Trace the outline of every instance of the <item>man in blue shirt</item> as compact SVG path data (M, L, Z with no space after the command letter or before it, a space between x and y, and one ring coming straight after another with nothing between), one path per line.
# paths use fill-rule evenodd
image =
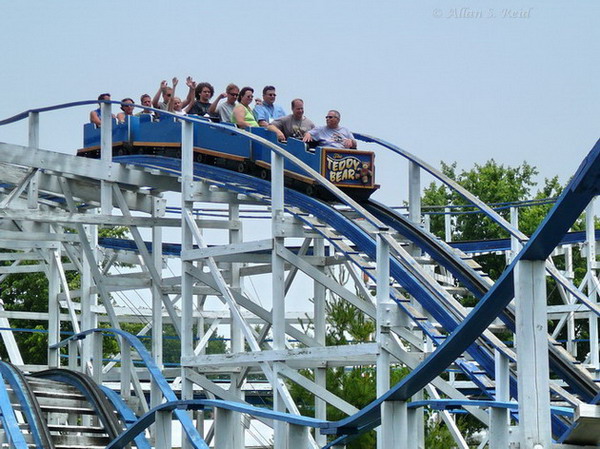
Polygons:
M276 92L275 87L270 85L263 88L263 99L262 104L258 104L253 111L256 120L261 127L266 127L274 120L285 116L287 114L282 107L274 103L276 98Z

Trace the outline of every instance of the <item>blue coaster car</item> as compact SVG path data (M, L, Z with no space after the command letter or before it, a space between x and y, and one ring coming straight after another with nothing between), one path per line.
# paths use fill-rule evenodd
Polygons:
M374 152L320 147L310 148L302 141L291 138L285 143L278 142L274 133L263 128L250 128L249 132L278 145L298 158L351 196L360 200L367 199L379 186L374 183ZM212 123L206 119L198 118L204 123L194 123L194 161L217 165L258 176L264 179L270 178L271 150L265 145L253 140L248 136ZM113 123L113 155L146 154L181 158L181 146L182 123L175 117L162 117L160 121L153 121L151 115L145 114L139 116L129 116L124 124ZM286 159L284 163L286 185L311 194L316 194L325 198L331 197L304 169ZM84 127L84 148L77 151L79 156L100 158L100 128L87 123Z

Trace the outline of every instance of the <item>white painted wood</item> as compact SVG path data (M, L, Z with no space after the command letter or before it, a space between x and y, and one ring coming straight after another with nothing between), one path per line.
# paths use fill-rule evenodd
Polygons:
M194 230L190 228L190 224L186 217L193 214L193 202L192 198L193 180L193 124L184 120L182 124L182 144L181 205L181 248L188 251L192 249L193 243L193 234ZM181 320L180 325L181 347L181 356L193 356L193 289L194 279L190 272L194 264L190 261L182 261L181 292ZM186 376L185 369L182 365L181 380L181 395L182 399L193 399L193 384ZM182 435L182 449L191 449L191 443L188 438Z
M113 124L111 103L103 103L100 105L101 111L101 159L107 169L106 175L110 178L112 170L112 132ZM112 212L112 188L110 180L106 179L101 181L101 187L100 191L101 197L101 210L103 215L110 215Z
M509 443L509 430L510 418L508 409L490 408L489 441L489 445L490 449L504 449L508 447ZM510 383L509 360L503 354L496 350L495 353L495 386L496 390L495 401L510 401Z
M29 111L29 120L28 127L29 129L28 144L30 148L39 148L39 112ZM39 172L36 170L34 175L29 182L28 189L28 199L27 201L28 209L33 210L39 207L38 201L39 189Z
M408 187L409 191L409 219L416 223L421 223L421 194L420 171L420 167L415 163L409 160L409 168L408 179L409 183Z
M307 427L292 424L288 424L288 449L312 449L313 447L310 443L308 429Z
M545 261L531 261L523 260L517 263L515 275L516 321L516 330L518 365L518 383L519 421L521 449L534 449L537 444L546 449L551 443L550 403L549 384L549 362L547 340L546 294L545 271Z
M407 403L402 401L385 401L381 407L381 425L378 433L377 444L377 449L402 448L411 448L408 438L409 434L408 425L408 412Z

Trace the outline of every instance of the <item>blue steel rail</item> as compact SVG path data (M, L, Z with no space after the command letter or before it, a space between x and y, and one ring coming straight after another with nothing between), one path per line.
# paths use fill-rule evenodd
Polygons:
M103 391L107 398L113 405L121 420L125 423L126 427L125 431L129 430L137 423L138 419L137 417L118 394L114 391L104 386L99 387ZM137 432L133 439L138 449L151 449L151 445L146 438L144 432Z
M5 432L8 443L15 447L17 449L28 449L28 445L25 440L24 436L20 429L14 410L9 397L8 391L6 387L4 376L0 373L0 421L2 422L2 426Z

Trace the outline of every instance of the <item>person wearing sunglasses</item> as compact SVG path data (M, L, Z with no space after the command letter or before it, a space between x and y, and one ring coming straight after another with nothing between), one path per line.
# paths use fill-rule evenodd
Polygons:
M330 110L326 116L326 125L315 128L306 132L302 140L307 143L313 142L317 142L318 146L337 148L355 149L357 147L357 143L352 133L347 128L339 126L341 116L339 112L335 110Z
M266 127L274 120L286 116L285 110L279 105L275 104L276 94L276 90L274 86L267 85L263 89L263 99L261 103L256 105L253 111L256 120L261 127Z
M231 122L235 124L240 128L257 127L259 126L250 108L253 98L254 89L250 87L242 87L238 96L238 102L233 111L231 118Z
M231 118L235 105L240 90L238 86L231 82L226 88L225 92L218 95L215 101L211 105L208 112L211 117L219 118L221 123L231 123ZM227 99L224 103L220 101L225 98Z
M121 100L122 104L120 108L121 108L122 112L118 114L117 115L117 122L120 123L125 123L126 119L126 116L131 116L133 115L134 105L134 100L128 97Z
M152 100L152 107L163 110L167 110L169 101L173 94L173 88L169 87L166 80L162 80L160 84L159 88ZM162 101L159 100L162 94Z

